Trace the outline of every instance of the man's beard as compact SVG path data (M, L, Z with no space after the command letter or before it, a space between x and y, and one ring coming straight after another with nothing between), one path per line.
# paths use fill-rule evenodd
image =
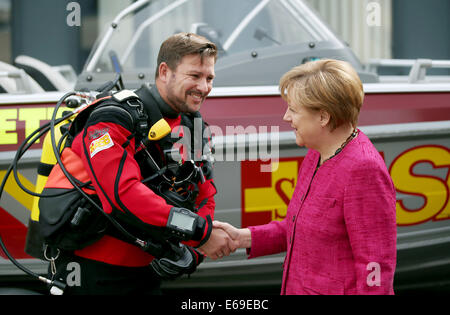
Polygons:
M174 106L176 111L186 113L193 113L197 110L193 110L186 101L188 96L191 91L187 92L184 99L182 99L178 97L171 92L173 91L169 88L167 92L167 98L170 103ZM202 100L200 104L202 104L204 100L204 96L202 94Z

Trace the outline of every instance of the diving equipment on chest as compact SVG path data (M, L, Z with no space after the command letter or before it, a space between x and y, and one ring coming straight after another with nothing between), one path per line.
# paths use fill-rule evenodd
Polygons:
M39 192L25 191L35 197L37 213L32 237L37 236L35 243L26 246L33 249L33 256L54 261L57 257L46 258L47 248L69 252L81 249L97 241L106 234L134 245L158 259L169 259L183 272L190 268L192 259L186 260L186 251L180 242L194 237L194 241L206 241L212 223L210 218L204 219L195 213L205 202L195 205L195 200L198 195L198 183L210 178L209 161L204 160L182 160L179 149L176 145L176 139L171 139L171 128L154 103L148 112L139 97L133 91L123 90L113 93L106 88L92 93L70 92L66 94L57 102L50 122L39 128L27 137L19 149L0 186L0 196L8 177L16 168L17 163L31 145L48 132L43 150L43 162L52 161L46 164L45 173L42 173ZM115 206L109 215L103 209L93 181L97 181L90 159L97 158L113 145L108 126L88 131L86 126L95 113L116 113L111 117L126 120L128 116L131 121L130 130L131 134L121 146L137 153L136 157L142 171L142 182L172 205L171 216L166 226L152 226L141 221L128 210L122 211ZM19 269L62 292L66 285L53 278L49 279L39 276L19 263L9 254L0 237L0 245L10 259ZM89 169L83 163L80 155L71 149L77 135L90 141L90 146L82 141L81 149L87 158ZM76 102L78 107L64 114L62 118L57 119L56 115L64 103L68 105L72 96ZM130 143L138 143L133 149L129 147ZM163 261L159 269L163 268L168 261ZM110 202L110 198L105 194L105 198ZM121 157L126 157L126 150Z
M65 250L74 250L81 249L100 238L107 232L132 243L139 243L139 237L134 237L142 231L133 231L133 227L124 228L124 223L136 220L129 211L122 212L113 208L113 213L105 217L99 202L92 199L98 195L92 186L89 192L80 188L90 184L89 178L79 156L70 149L75 138L83 132L83 138L91 138L90 148L83 143L82 148L86 156L92 158L113 141L105 141L101 139L109 134L107 128L96 129L87 134L87 126L91 118L114 113L130 120L135 131L130 134L135 140L136 159L141 169L142 182L164 199L169 205L197 212L195 202L198 195L198 182L204 182L202 170L195 162L189 161L182 163L171 135L172 129L154 104L149 111L133 91L123 90L116 93L100 97L77 115L68 129L66 142L63 149L55 147L57 142L52 140L53 152L61 152L61 156L56 155L57 165L52 169L42 194L51 196L59 194L65 197L58 199L52 198L40 198L39 203L40 210L39 219L42 233L47 243ZM88 158L88 166L101 190L103 190L96 178L94 170ZM157 227L150 233L155 240L160 236ZM132 142L130 136L122 146L125 150ZM116 177L120 179L122 172L120 165ZM156 249L152 248L150 252L157 257ZM67 192L72 198L65 198ZM115 220L115 215L122 223ZM115 230L121 231L118 236ZM145 231L144 239L148 236ZM122 209L126 209L120 202ZM115 225L115 229L108 228ZM101 140L101 144L96 145Z
M204 131L201 133L203 139L194 139L190 136L195 133L190 126L182 123L188 119L188 117L182 117L180 127L181 131L176 137L173 131L171 138L167 138L156 142L152 142L144 139L136 151L135 158L139 165L144 178L142 182L144 183L157 194L164 198L167 203L177 207L186 208L191 210L197 213L199 206L194 205L199 192L198 183L203 183L212 177L212 153L209 138L203 138ZM196 151L197 145L193 145L195 141L200 141L202 149L206 148L204 154L199 155ZM203 131L205 130L206 126L201 120Z

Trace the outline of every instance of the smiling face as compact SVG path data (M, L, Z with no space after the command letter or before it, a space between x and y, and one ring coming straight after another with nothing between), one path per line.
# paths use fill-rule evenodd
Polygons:
M161 63L159 69L159 76L158 80L161 88L160 91L163 98L172 108L178 112L186 112L193 113L199 111L203 102L211 90L215 74L214 70L215 58L211 56L204 56L203 58L198 54L191 54L183 57L178 65L174 70L170 69L165 62Z
M283 120L289 123L295 132L296 138L296 144L299 146L303 146L314 149L317 142L321 134L324 123L323 121L324 117L320 110L316 110L310 109L302 105L294 104L288 104L288 107L284 116Z

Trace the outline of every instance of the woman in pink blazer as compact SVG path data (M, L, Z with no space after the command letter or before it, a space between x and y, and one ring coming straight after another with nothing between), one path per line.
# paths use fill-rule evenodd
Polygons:
M274 221L268 224L239 230L226 223L215 221L214 226L225 230L236 242L237 247L248 248L249 258L286 252L281 294L393 294L393 280L396 262L396 237L395 190L383 159L365 134L356 128L358 117L364 96L362 84L356 72L348 63L335 60L319 60L296 67L284 75L280 81L281 95L289 105L283 119L295 130L296 143L309 149L301 165L296 188L289 205L286 218L282 221Z

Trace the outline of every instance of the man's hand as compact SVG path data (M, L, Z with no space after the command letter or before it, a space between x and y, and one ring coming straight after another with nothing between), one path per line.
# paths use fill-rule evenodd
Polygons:
M238 248L250 248L251 246L251 232L248 228L238 229L226 222L214 221L213 224L213 228L216 229L221 229L227 233L234 242L234 245Z
M204 255L214 260L227 256L238 248L238 245L236 241L232 239L232 237L222 229L218 228L213 228L209 240L202 246L198 250Z

